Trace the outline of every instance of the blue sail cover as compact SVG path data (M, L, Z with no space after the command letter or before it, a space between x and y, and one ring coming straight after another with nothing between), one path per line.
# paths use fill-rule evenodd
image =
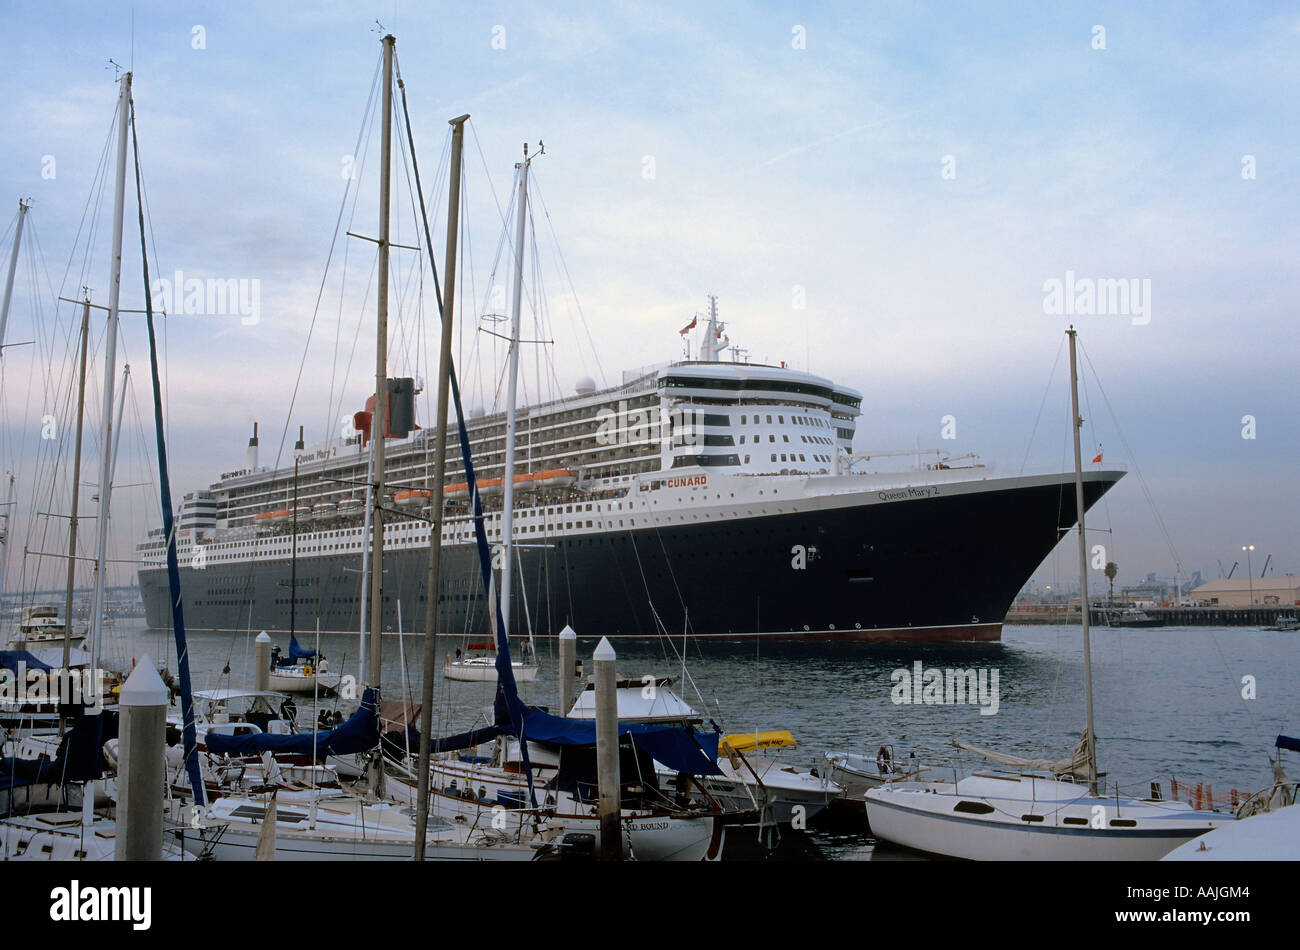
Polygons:
M1295 738L1279 734L1275 744L1276 748L1300 752L1300 739Z
M83 707L78 713L70 730L64 737L53 760L41 755L35 759L0 757L0 790L12 789L31 784L63 784L69 782L81 782L102 778L103 764L101 752L104 713L88 715Z
M259 755L264 752L305 755L310 755L315 751L317 755L345 755L372 750L379 744L378 690L370 686L363 695L360 708L343 724L330 731L284 735L261 733L237 736L208 733L206 745L209 752L236 755Z
M291 639L289 653L289 657L290 661L295 662L300 659L306 659L316 657L316 650L306 650L300 647L295 637L291 632Z
M50 672L53 668L46 664L30 652L23 650L0 650L0 669L9 669L15 676L19 675L19 663L24 664L26 671Z
M717 764L718 747L721 736L716 732L706 733L687 728L620 722L618 728L618 736L630 736L633 742L654 759L673 771L696 775L723 775ZM594 746L596 742L596 727L593 721L557 717L533 707L524 714L518 730L507 730L513 735L525 737L529 741L565 746Z

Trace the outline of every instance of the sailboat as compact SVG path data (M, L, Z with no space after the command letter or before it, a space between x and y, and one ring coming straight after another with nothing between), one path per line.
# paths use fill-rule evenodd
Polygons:
M1087 725L1076 756L1040 775L1020 769L978 771L953 782L923 781L890 783L864 792L870 833L880 840L922 852L973 860L1157 860L1181 845L1231 820L1215 812L1197 811L1185 802L1133 798L1119 794L1102 795L1098 779L1093 707L1084 505L1075 329L1066 331L1069 339L1072 421L1081 588L1084 683Z
M446 679L464 682L494 682L497 678L494 641L468 642L463 653L459 647L455 658L448 657L444 663L443 674ZM518 682L534 682L538 672L537 664L533 658L531 637L520 659L511 661Z
M266 854L278 859L315 860L404 860L417 854L436 860L533 860L538 848L499 833L490 823L470 826L432 819L385 793L386 771L380 748L380 682L382 678L381 630L383 595L385 441L389 434L390 399L376 398L372 445L373 481L368 490L374 527L370 560L368 654L360 709L345 724L327 732L293 735L258 733L230 736L209 732L206 737L209 752L240 755L278 753L336 760L349 755L366 755L366 780L349 791L332 788L282 789L275 796L230 794L211 803L190 824L174 813L169 827L188 852L235 859L251 859ZM378 273L389 275L389 227L395 38L387 34L383 39L380 198L378 250ZM388 279L378 283L376 334L376 394L391 394L387 373Z
M540 150L530 157L525 144L523 161L519 164L516 203L515 264L507 377L507 412L504 439L505 450L501 523L501 546L500 601L507 637L510 629L512 579L517 552L513 529L516 464L517 396L523 268L527 214L528 172L532 160L545 152ZM445 678L460 681L492 681L496 680L495 661L490 652L470 654L447 660L443 672ZM528 630L528 644L521 659L511 661L514 678L519 682L534 682L538 672L531 623Z
M338 673L329 673L326 659L315 650L304 649L299 645L295 635L291 633L289 654L287 658L280 657L278 651L273 655L268 684L269 689L286 693L311 694L319 690L322 695L331 695L342 679Z
M501 824L498 817L505 808L505 829L522 838L550 842L572 822L580 825L576 838L564 833L559 847L570 851L590 854L600 826L591 798L590 760L596 742L594 724L555 716L520 700L506 623L510 570L503 571L499 597L464 412L450 351L455 252L454 233L458 204L459 158L462 120L453 120L452 181L449 198L446 298L437 290L443 321L438 390L439 421L434 446L433 485L440 485L445 468L449 401L454 411L480 573L495 634L493 722L488 726L438 740L431 736L434 663L433 636L426 636L420 724L417 759L407 758L388 767L389 787L415 805L417 823L450 819L475 827ZM663 760L684 777L717 774L717 735L669 726L619 723L620 757L636 763L622 784L624 851L639 858L682 859L718 857L721 827L714 812L673 805L659 789L653 761ZM435 505L431 531L428 591L438 590L442 507ZM461 761L471 765L476 774L452 784L439 770ZM522 244L527 154L519 174L519 222L516 241ZM500 758L495 764L475 755L455 755L494 742ZM572 766L568 787L537 788L546 777L565 778L566 757ZM508 494L504 504L502 535L510 539L513 498ZM435 631L435 597L428 597L426 630ZM516 327L521 276L516 272ZM508 431L506 446L513 444L513 432ZM517 378L512 364L510 383Z
M116 821L95 813L104 764L102 754L106 712L94 696L80 712L55 757L59 785L80 784L81 810L25 815L0 821L0 856L6 859L47 860L56 857L72 860L112 860L115 853ZM91 669L99 669L105 613L105 564L115 454L113 411L121 277L123 226L129 134L133 131L132 73L120 76L117 127L117 153L109 301L105 345L104 400L94 590L88 641ZM149 297L148 264L144 246L144 223L137 145L136 180L153 387L164 530L168 538L168 565L173 591L175 631L181 689L186 759L197 802L204 798L194 750L194 731L187 648L178 590L175 538L172 526L155 333ZM81 428L79 417L70 542L67 601L70 615L73 556L75 552L77 488L79 483ZM86 299L83 312L80 410L84 399L85 352L90 304ZM182 851L170 843L164 843L160 856L177 859ZM66 636L63 641L64 665L68 661L71 647Z

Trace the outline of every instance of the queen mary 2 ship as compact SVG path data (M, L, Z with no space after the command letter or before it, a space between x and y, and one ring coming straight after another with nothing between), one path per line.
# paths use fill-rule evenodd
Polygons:
M622 385L601 389L584 379L572 395L518 411L511 635L553 636L568 623L585 637L649 638L664 635L745 640L995 641L1014 596L1077 518L1072 473L998 477L979 463L942 460L893 473L867 472L852 449L862 395L807 371L721 359L730 343L712 298L696 358L625 375ZM357 413L357 432L308 448L299 440L294 459L278 470L258 465L256 426L244 467L185 497L177 520L185 615L191 629L280 631L296 629L359 630L370 414ZM426 609L433 430L412 426L387 437L384 628L397 633L399 604L405 632L422 632ZM489 631L464 474L453 426L449 439L438 634L473 636ZM490 541L501 541L505 415L474 413L467 425ZM164 540L156 530L138 546L140 588L152 628L170 623ZM1091 506L1124 474L1119 470L1085 474L1085 503ZM404 414L390 395L396 425Z

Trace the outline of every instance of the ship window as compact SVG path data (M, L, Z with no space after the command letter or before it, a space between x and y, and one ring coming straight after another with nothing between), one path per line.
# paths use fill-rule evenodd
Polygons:
M769 442L773 442L775 441L775 437L773 434L769 434Z
M1088 820L1084 818L1070 817L1062 818L1062 824L1073 825L1088 825Z
M740 444L745 444L746 437L742 434L740 437Z
M960 801L953 808L954 812L980 815L993 813L996 810L990 805L980 802Z
M767 423L770 424L772 423L772 417L771 415L767 415Z
M743 414L742 413L741 420L742 425L747 423L747 416Z
M1022 814L1022 820L1028 822L1041 822L1045 819L1042 815L1029 814Z
M774 462L778 459L775 453L772 453L770 457L771 461Z
M1111 819L1109 823L1112 827L1136 827L1137 823L1136 820L1130 819L1117 819Z
M750 455L745 455L745 463L748 464L750 463Z

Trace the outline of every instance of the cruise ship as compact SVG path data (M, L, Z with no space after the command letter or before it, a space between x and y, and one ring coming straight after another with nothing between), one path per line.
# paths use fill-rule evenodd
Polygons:
M518 409L511 636L550 637L570 624L582 637L651 638L665 635L737 640L996 641L1013 597L1076 520L1073 473L1000 477L979 463L937 460L902 472L865 472L852 447L862 409L860 392L811 373L738 360L711 297L709 313L698 318L703 341L690 359L626 374L620 385L603 388L582 379L572 395ZM309 448L299 436L294 458L278 469L259 465L256 424L243 467L184 497L177 522L185 618L190 630L236 630L356 632L362 623L361 583L370 438L369 411L355 416L355 430ZM388 431L386 454L384 632L405 632L422 634L426 611L433 430ZM436 625L440 635L479 636L490 631L459 444L452 426L444 486L443 566ZM473 413L467 424L489 541L500 544L506 413ZM138 545L140 587L151 628L171 625L164 540L157 529ZM1085 474L1085 505L1093 505L1124 473L1106 469Z

